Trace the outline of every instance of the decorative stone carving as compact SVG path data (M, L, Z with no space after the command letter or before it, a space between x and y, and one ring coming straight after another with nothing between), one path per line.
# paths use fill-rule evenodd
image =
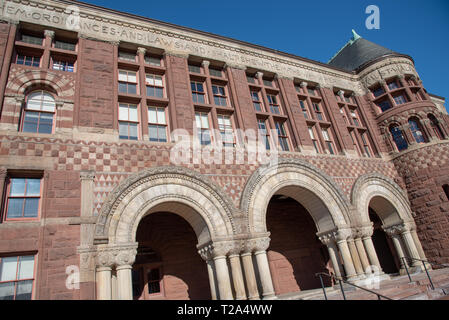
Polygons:
M97 266L102 267L109 267L132 266L135 261L137 253L138 243L133 244L119 245L102 248L98 248L96 255L96 260Z
M263 78L264 74L261 72L257 72L255 75L256 78L261 79Z
M372 237L374 233L374 229L372 225L371 226L367 226L361 227L357 230L357 236L363 239L371 238Z
M329 246L336 243L337 233L334 229L333 231L319 235L319 239L324 245Z
M337 231L336 238L337 242L340 242L348 240L352 235L352 230L348 228L342 228Z
M404 225L393 225L395 226L391 226L383 227L383 230L391 237L395 237L401 235L405 230L405 229Z
M80 179L83 180L94 180L95 178L95 172L93 171L82 171L80 174Z
M45 30L44 33L45 37L51 37L49 38L53 39L55 35L55 32L51 30Z
M145 55L147 51L147 49L142 47L140 47L137 49L137 53L140 55Z
M245 251L248 252L261 252L265 251L269 248L271 240L268 236L264 238L260 238L247 240L245 246Z
M308 83L303 81L303 82L300 83L300 87L304 89L308 87Z
M210 66L210 61L205 60L202 62L202 66L206 69L208 69Z

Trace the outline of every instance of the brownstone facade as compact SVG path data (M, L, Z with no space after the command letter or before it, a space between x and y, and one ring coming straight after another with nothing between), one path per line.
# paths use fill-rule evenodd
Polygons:
M410 228L401 233L405 255L438 263L449 263L449 200L444 188L449 182L449 118L424 88L409 56L393 55L372 61L359 70L351 72L317 62L193 30L127 16L132 23L126 26L120 13L70 1L45 1L38 9L27 1L4 1L0 29L0 154L2 201L2 219L0 225L0 262L12 257L35 257L31 298L39 299L128 299L131 294L126 286L133 264L135 272L144 248L156 257L159 275L142 272L148 293L132 297L155 299L258 299L316 288L319 284L313 274L329 271L349 277L364 277L363 261L376 264L362 228L370 227L368 208L374 206L386 229L399 226L416 224L417 237L410 243ZM259 174L260 164L249 162L250 155L245 151L243 163L215 164L188 162L174 166L171 156L176 142L168 133L183 128L194 137L200 112L207 114L209 129L221 129L227 116L234 130L262 130L261 122L278 133L280 137L270 137L271 151L279 149L279 172L272 179ZM38 212L27 219L24 207L19 219L12 219L13 183L26 179L41 180ZM31 94L44 91L53 97L52 126L50 133L38 132L45 125L42 110L31 109ZM53 8L65 8L68 2L83 12L80 28L73 30L55 18L66 16ZM166 140L154 141L150 108L164 108ZM136 121L122 118L121 103L136 109ZM150 93L154 83L149 80L148 74L163 82L161 97ZM391 127L398 126L407 147L400 150L395 130ZM264 207L261 202L280 195L287 198ZM122 81L122 71L134 73L137 80ZM112 24L96 25L94 16L103 17ZM396 213L389 212L379 197L388 200ZM264 248L264 238L268 238L272 231L272 246ZM122 124L128 125L128 140L122 137ZM78 266L80 273L70 274L67 266ZM382 112L380 104L386 100L392 107ZM203 89L192 90L192 82L203 83ZM132 258L123 258L121 251L130 249ZM78 274L75 284L68 285L67 278ZM264 262L271 268L271 276L264 275ZM365 241L366 253L353 243ZM23 279L7 279L14 287ZM25 117L38 114L40 123ZM420 127L413 127L409 119L417 119ZM30 16L21 14L20 7L29 10ZM247 142L237 135L235 144ZM373 94L380 87L384 89L382 95ZM194 100L204 94L206 101ZM240 150L230 152L236 157Z

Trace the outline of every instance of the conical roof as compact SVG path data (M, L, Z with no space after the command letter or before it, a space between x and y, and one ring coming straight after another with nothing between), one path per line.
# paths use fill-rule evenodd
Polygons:
M363 65L380 57L387 55L394 54L399 54L391 50L376 44L361 37L352 29L353 34L353 38L328 62L329 65L335 67L343 69L349 71L353 71L357 69Z

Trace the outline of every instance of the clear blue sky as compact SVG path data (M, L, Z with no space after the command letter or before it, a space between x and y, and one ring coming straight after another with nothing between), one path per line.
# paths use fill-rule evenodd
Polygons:
M329 0L272 0L232 0L222 1L200 0L191 1L181 0L151 1L133 0L85 0L85 2L176 24L233 38L323 62L327 62L349 39L353 28L364 38L400 53L408 54L414 58L417 70L429 92L449 99L449 1L445 0L369 0ZM372 4L377 5L381 12L381 21L380 30L368 30L364 24L368 16L365 12L366 7Z

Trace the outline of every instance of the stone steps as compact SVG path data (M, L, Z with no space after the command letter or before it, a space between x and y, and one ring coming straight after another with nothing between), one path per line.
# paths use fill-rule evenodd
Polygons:
M394 300L432 300L449 299L449 269L441 269L429 271L436 290L431 290L430 282L425 272L411 275L413 282L410 283L408 276L399 276L382 282L379 289L373 291ZM371 293L346 285L344 285L346 300L378 300L377 296ZM299 294L297 299L294 298L289 300L324 300L323 290L315 290L312 292ZM328 300L343 300L343 296L338 285L333 288L328 288L326 291L328 296ZM345 290L350 287L353 290Z

